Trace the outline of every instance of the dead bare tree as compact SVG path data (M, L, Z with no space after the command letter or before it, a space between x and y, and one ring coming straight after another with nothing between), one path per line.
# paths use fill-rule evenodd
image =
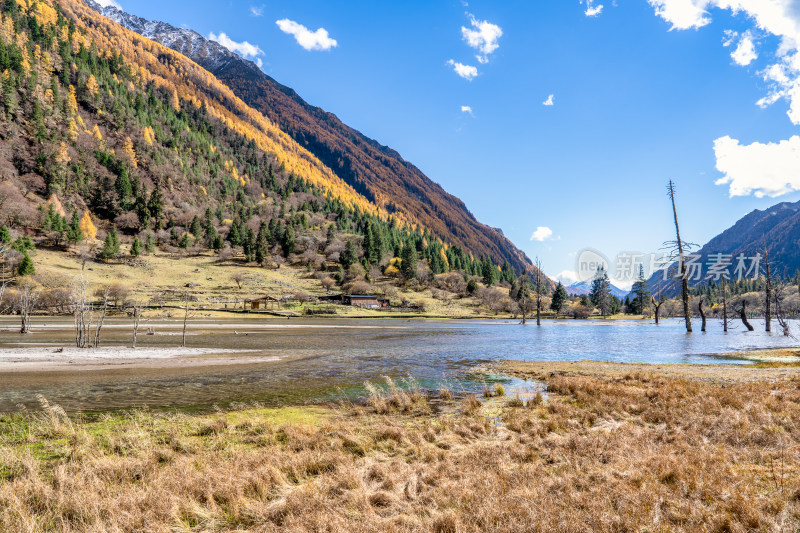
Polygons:
M698 306L698 310L701 317L701 332L706 332L706 315L703 307L704 303L704 298L701 296L699 299Z
M774 291L775 313L775 317L782 329L784 336L791 336L790 326L782 304L785 297L785 291L786 287L785 283L778 283L775 287Z
M536 315L537 326L541 326L541 320L542 298L546 289L545 284L545 280L542 271L542 267L541 260L537 257L535 260L536 271L534 280Z
M133 323L132 348L136 348L137 344L137 337L139 325L141 318L144 305L140 300L133 300L131 304Z
M677 249L681 281L681 293L686 329L688 333L692 333L691 314L689 304L689 293L684 248L688 244L681 240L675 200L675 187L674 183L671 179L668 184L668 196L671 200L676 234L676 239L673 246Z
M21 321L20 334L25 334L30 333L31 324L30 321L31 314L36 305L40 292L40 288L32 281L28 279L24 279L19 285L17 291L17 307L21 317Z
M190 297L188 289L185 293L185 307L184 305L185 310L183 322L182 341L181 347L186 347L186 341L187 325L189 313L189 299Z
M664 290L662 286L662 280L658 278L657 282L656 289L651 297L654 313L655 324L658 325L659 324L660 312L662 305L666 302L666 298L664 295Z
M102 327L103 327L109 305L110 295L110 287L104 287L101 293L101 301L102 299L100 314L97 324L95 328L93 347L99 347Z
M87 348L89 345L90 332L93 316L93 312L91 304L88 300L88 277L82 273L74 278L71 293L71 303L73 309L76 347L81 348Z
M725 276L722 276L721 280L722 286L722 293L723 315L723 329L726 334L729 328L728 314L727 295L727 280Z
M771 277L769 257L765 235L764 237L763 250L765 274L765 332L771 332L771 312L772 290L772 285L773 281Z
M748 331L754 331L754 327L753 327L748 320L746 310L746 305L747 301L743 298L741 302L740 311L740 317L743 323Z

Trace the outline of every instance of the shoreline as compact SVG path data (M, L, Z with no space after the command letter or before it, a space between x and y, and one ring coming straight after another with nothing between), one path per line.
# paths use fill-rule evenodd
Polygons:
M85 349L48 344L33 347L15 348L0 348L0 374L62 372L144 368L148 369L238 365L274 362L281 360L279 356L251 356L237 357L237 355L251 353L258 350L240 350L217 348L177 347L146 347L134 348L123 345L113 345Z
M790 364L783 365L779 364L761 366L756 364L742 365L675 363L623 363L585 360L579 361L506 361L484 366L480 369L501 375L528 380L546 381L556 376L600 378L606 380L614 380L649 375L719 384L746 383L800 379L800 365Z

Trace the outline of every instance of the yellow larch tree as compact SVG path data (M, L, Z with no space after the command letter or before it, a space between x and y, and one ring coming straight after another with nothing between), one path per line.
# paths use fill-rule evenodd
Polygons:
M122 150L124 155L130 164L134 168L138 168L138 162L134 148L133 143L130 137L126 137L125 141L124 141Z
M79 227L85 238L92 239L96 238L97 229L92 220L89 211L85 210L82 218L81 218Z
M93 97L97 97L99 93L99 87L95 77L92 73L87 80L86 85L86 89Z

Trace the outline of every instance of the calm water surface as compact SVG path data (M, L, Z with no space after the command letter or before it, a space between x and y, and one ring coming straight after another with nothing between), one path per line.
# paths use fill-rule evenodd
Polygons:
M754 332L744 332L741 326L725 335L718 321L709 321L708 333L685 334L682 320L664 320L658 327L647 321L545 321L541 327L520 325L518 321L266 320L252 321L216 321L194 322L190 327L189 346L254 350L234 357L261 355L280 356L279 362L171 369L122 369L82 372L3 373L0 362L0 411L16 410L18 405L36 406L38 393L70 410L91 410L135 407L204 406L256 401L268 404L297 403L332 399L343 394L358 394L364 380L379 381L385 374L397 379L413 375L424 387L435 388L447 380L452 388L476 388L475 378L467 375L467 371L477 365L503 359L536 360L602 360L620 362L744 364L743 360L720 358L713 355L756 348L800 346L797 340L777 334L767 335L756 319ZM22 337L12 331L16 321L0 320L0 348L20 347L19 342L69 345L72 333L69 320L35 320L40 326L33 335ZM179 346L180 323L159 321L143 325L155 327L156 336L139 335L139 346ZM128 327L108 329L104 336L105 345L130 343L130 332Z

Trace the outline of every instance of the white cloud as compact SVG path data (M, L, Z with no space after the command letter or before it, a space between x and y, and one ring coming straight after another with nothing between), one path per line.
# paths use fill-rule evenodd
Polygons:
M264 55L264 53L259 46L251 44L247 41L237 42L233 40L224 32L217 34L211 32L208 37L210 40L215 41L226 48L246 58L254 60L259 67L263 66L263 62L258 56Z
M709 10L715 8L746 16L752 23L755 29L778 38L780 43L775 52L777 61L760 72L761 76L768 86L768 94L756 103L764 108L783 98L789 102L788 116L794 124L800 124L800 12L796 0L647 0L655 8L656 14L672 24L672 29L700 28L711 22ZM749 33L745 32L732 56L738 64L749 64L757 55ZM726 32L725 45L731 45L736 34L732 32Z
M251 6L249 10L252 16L259 17L263 16L264 12L264 6Z
M452 59L447 62L448 65L452 66L454 71L461 77L470 81L475 78L478 74L478 70L475 66L467 65L455 61Z
M604 6L600 4L595 5L595 0L585 0L586 9L583 13L588 17L595 17L601 14ZM585 3L582 0L581 3Z
M481 53L475 56L480 63L487 63L489 55L493 53L499 46L498 41L503 34L502 29L497 25L484 20L484 21L477 20L472 14L470 18L472 28L461 27L462 37L467 44Z
M330 38L328 31L323 28L319 28L313 32L301 24L288 19L282 19L275 22L283 32L294 36L298 44L306 50L327 50L337 47L339 43L334 39Z
M533 233L530 238L531 241L535 241L542 242L551 238L553 234L553 232L549 227L539 226Z
M554 106L554 94L550 94L546 100L542 102L542 105L547 106Z
M745 196L753 194L757 197L774 197L800 190L800 137L795 135L777 143L768 143L764 144L756 142L749 145L741 145L738 140L726 136L716 139L714 143L717 169L724 175L716 181L717 185L729 185L729 196Z
M758 58L758 54L756 52L752 37L748 32L743 35L736 48L731 54L731 56L735 63L741 66L749 65L751 62Z
M706 7L710 2L709 0L648 0L649 4L655 8L656 14L672 25L671 29L685 30L691 28L697 29L710 23L710 18L707 16Z
M114 7L121 10L122 9L121 5L114 0L95 0L97 4L98 4L102 7L110 7L108 6Z
M461 112L466 113L472 116L474 116L473 110L472 110L471 106L467 106L463 105L461 107Z

